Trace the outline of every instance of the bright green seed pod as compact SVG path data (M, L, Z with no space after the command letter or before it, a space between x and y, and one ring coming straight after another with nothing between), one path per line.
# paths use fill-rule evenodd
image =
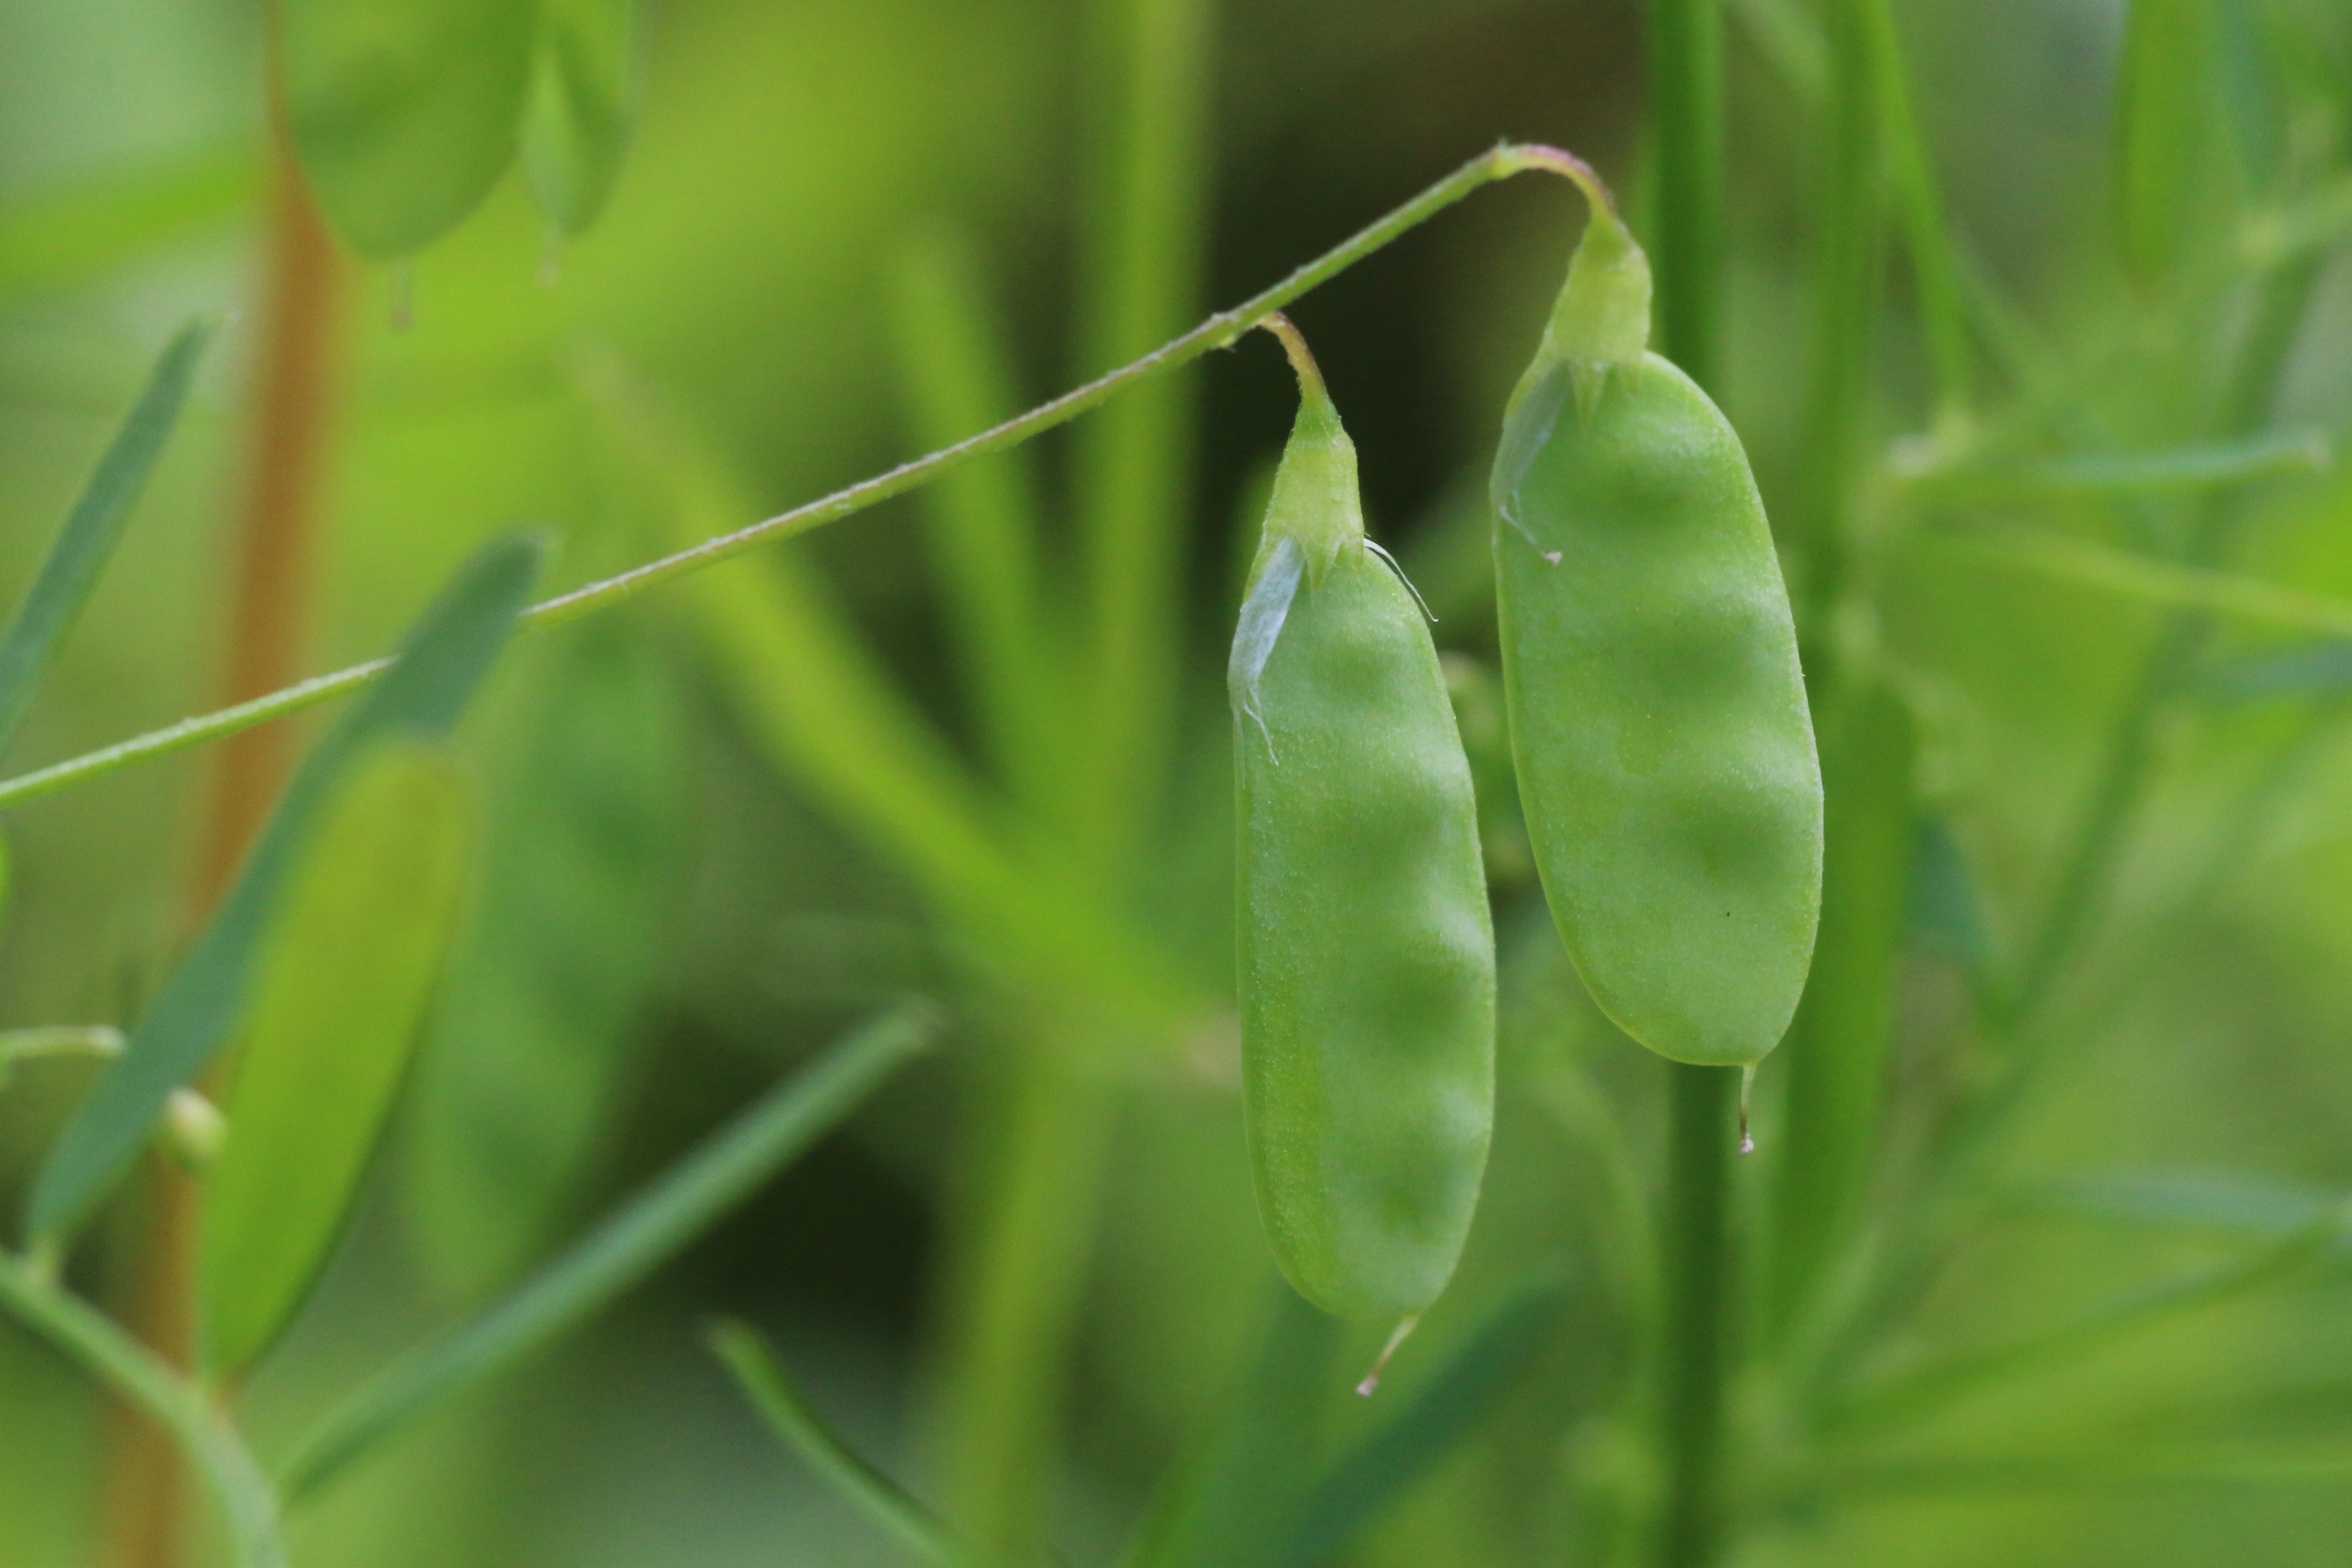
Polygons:
M1318 1307L1346 1318L1411 1318L1439 1295L1458 1260L1482 1180L1493 1115L1495 956L1472 779L1423 612L1399 573L1363 533L1354 450L1296 332L1272 319L1301 375L1302 405L1275 484L1228 669L1238 768L1239 944L1247 1129L1260 1207L1277 1260L1294 1286Z
M1805 984L1820 908L1822 791L1790 607L1760 499L1739 440L1711 400L1675 366L1645 349L1650 283L1646 261L1596 182L1587 183L1593 214L1543 341L1511 401L1491 483L1501 645L1520 791L1542 883L1566 945L1595 1001L1630 1035L1668 1059L1705 1065L1753 1064L1779 1043Z

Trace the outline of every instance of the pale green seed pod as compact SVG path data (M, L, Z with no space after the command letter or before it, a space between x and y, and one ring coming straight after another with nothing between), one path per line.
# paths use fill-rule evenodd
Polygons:
M1772 1050L1787 1028L1807 977L1820 907L1822 790L1790 607L1758 489L1739 440L1713 402L1674 364L1644 350L1650 285L1646 261L1595 181L1586 185L1594 213L1540 348L1514 395L1495 465L1492 492L1501 647L1522 800L1542 883L1564 941L1595 1001L1630 1035L1670 1060L1706 1065L1751 1065Z
M1239 956L1248 1136L1260 1206L1277 1260L1297 1291L1328 1312L1351 1318L1412 1318L1436 1298L1453 1273L1475 1207L1493 1120L1495 956L1472 780L1423 612L1397 571L1364 537L1353 449L1296 332L1274 319L1300 372L1303 403L1277 476L1228 669L1238 762Z

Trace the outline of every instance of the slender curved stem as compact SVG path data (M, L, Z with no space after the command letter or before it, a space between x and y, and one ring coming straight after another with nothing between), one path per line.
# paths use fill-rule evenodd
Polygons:
M197 1385L181 1376L99 1312L45 1280L37 1265L0 1252L0 1305L100 1382L168 1430L217 1499L243 1568L287 1568L288 1559L280 1538L278 1504L268 1483L234 1427Z
M804 505L544 601L525 612L525 625L551 626L624 601L657 586L772 542L803 534L896 497L972 460L1010 448L1061 425L1139 383L1164 375L1232 344L1267 314L1313 290L1485 185L1535 170L1568 177L1583 163L1555 148L1506 142L1488 151L1273 286L1115 371L983 432ZM358 691L389 668L389 659L379 659L307 680L245 703L189 718L57 764L0 781L0 809L68 788L129 765L216 740Z

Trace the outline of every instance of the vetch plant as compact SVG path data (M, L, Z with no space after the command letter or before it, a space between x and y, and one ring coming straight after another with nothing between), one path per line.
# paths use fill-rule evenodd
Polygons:
M1941 96L2010 68L1939 40L1914 102L1920 30L1965 10L1885 0L1650 0L1638 155L1586 162L1507 140L1276 283L1202 317L1220 30L1276 26L1200 0L1104 0L1089 8L1067 319L1076 388L1024 410L1024 327L1001 309L1002 237L929 221L893 249L861 226L901 123L950 186L961 150L891 7L679 8L677 56L711 97L646 77L646 9L624 0L286 0L270 12L272 282L258 338L232 663L247 681L210 713L0 778L31 871L1 894L19 925L56 917L58 862L45 834L133 766L269 728L348 697L293 766L227 768L200 854L192 936L138 999L0 1030L24 1218L0 1252L0 1311L167 1436L218 1538L190 1532L173 1467L113 1439L100 1522L124 1568L353 1561L340 1519L429 1556L428 1522L525 1561L538 1500L583 1484L635 1510L677 1455L704 1490L646 1533L549 1533L591 1554L658 1538L671 1556L733 1549L709 1490L761 1474L752 1417L832 1504L780 1490L758 1547L829 1561L828 1531L950 1565L2191 1560L2213 1538L2332 1562L2347 1406L2328 1324L2347 1234L2325 1051L2351 1000L2332 979L2351 631L2331 476L2345 419L2339 256L2352 230L2352 39L2328 6L2136 0L2111 37L2112 133L2086 178L2078 120L2016 150ZM1440 270L1457 311L1524 310L1499 436L1444 455L1456 498L1368 535L1400 433L1447 422L1444 376L1381 398L1344 295L1314 324L1354 436L1286 311L1489 185L1530 171L1578 188L1582 233L1549 312ZM494 422L524 381L518 467L556 497L548 532L500 532L450 578L389 656L288 685L329 515L354 508L316 480L338 416L403 459L488 421L477 465L516 432ZM743 315L726 256L824 311L799 247L849 237L919 457L779 512L765 450L817 447L835 476L857 389L790 365L799 420L713 407L678 323L608 304L607 258L657 229L686 293ZM199 319L165 350L0 639L0 740L89 682L45 685L133 519L215 329ZM0 214L0 360L37 280L142 255L225 187L217 167ZM1234 465L1230 425L1271 459L1277 426L1199 420L1196 366L1265 329L1283 341L1297 403L1236 597L1194 517ZM545 1392L526 1369L684 1259L710 1348L744 1398L688 1398L677 1364ZM434 268L404 360L330 374L359 255ZM582 244L530 308L469 290L467 267L532 271L510 234ZM659 1312L562 1352L599 1372L692 1329ZM794 121L787 152L728 116L737 59ZM715 240L776 181L798 202L789 239ZM928 1312L885 1311L892 1239L919 1235ZM867 1371L912 1339L916 1432ZM953 1071L856 1115L941 1037ZM629 1479L560 1461L625 1427ZM730 316L727 368L790 360ZM464 413L384 441L385 408ZM106 1260L142 1264L146 1300L127 1300Z

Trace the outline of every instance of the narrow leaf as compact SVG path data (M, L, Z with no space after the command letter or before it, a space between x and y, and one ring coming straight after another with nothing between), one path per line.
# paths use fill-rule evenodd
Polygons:
M0 1251L0 1305L124 1399L167 1430L216 1500L240 1568L287 1568L289 1561L279 1531L278 1500L239 1435L211 1399L100 1312L38 1277L29 1266Z
M2182 566L2046 529L1986 525L1963 530L1940 528L1914 537L1927 548L1976 557L1986 563L2097 591L2120 599L2160 608L2201 610L2247 622L2352 639L2352 601L2282 586L2243 574Z
M1340 1322L1314 1309L1285 1284L1275 1289L1276 1305L1217 1419L1197 1448L1176 1468L1128 1557L1130 1568L1252 1568L1273 1561L1286 1529L1293 1525L1323 1457L1323 1436L1334 1394L1349 1387L1337 1358L1343 1336Z
M1914 107L1910 81L1891 0L1853 0L1864 7L1876 79L1876 95L1895 208L1909 256L1936 384L1937 424L1948 428L1966 418L1972 399L1974 373L1962 260L1946 211L1940 184Z
M1908 704L1885 680L1869 680L1838 702L1823 727L1822 752L1826 806L1822 910L1812 969L1783 1051L1790 1065L1783 1148L1776 1149L1769 1314L1775 1331L1785 1332L1804 1309L1824 1268L1856 1217L1874 1152L1888 1040L1894 1011L1895 971L1907 923L1916 832L1916 736Z
M2023 1191L2021 1199L2035 1208L2151 1228L2196 1232L2237 1239L2274 1239L2293 1236L2325 1219L2345 1201L2337 1196L2257 1177L2231 1174L2159 1171L2111 1173L2052 1181Z
M124 1040L120 1030L107 1026L43 1026L0 1032L0 1087L5 1087L15 1066L26 1061L57 1057L113 1058L121 1053Z
M723 1320L712 1325L708 1335L710 1345L772 1430L791 1448L842 1498L914 1556L942 1568L967 1568L982 1560L958 1544L941 1521L894 1481L854 1450L828 1427L758 1333L740 1321Z
M297 152L327 218L355 248L374 258L394 258L414 253L455 225L485 196L512 156L529 76L537 6L532 0L287 0L278 9L285 103Z
M471 1299L531 1264L565 1218L608 1125L632 1039L646 1005L672 912L680 775L674 691L641 623L632 619L565 629L528 685L513 748L495 778L481 882L439 1000L409 1118L404 1166L407 1218L424 1261L447 1293Z
M1044 509L1029 453L1013 452L966 467L942 480L926 497L931 549L976 707L985 720L997 772L1033 807L1050 802L1060 780L1067 731L1059 692L1066 666L1054 656L1060 640L1039 557ZM893 323L917 443L926 450L946 446L1008 418L1021 407L1009 352L992 316L977 254L967 241L933 235L908 246L898 275Z
M2017 1385L2020 1381L2103 1352L2133 1335L2254 1294L2305 1275L2315 1261L2346 1246L2347 1206L2336 1203L2314 1221L2259 1249L2250 1256L2131 1290L2058 1324L1992 1344L1969 1349L1880 1379L1833 1406L1826 1424L1842 1435L1881 1431L1896 1423L1918 1420L1987 1390Z
M398 738L378 744L353 763L289 886L262 966L228 1113L228 1137L208 1183L197 1298L205 1367L215 1376L235 1377L264 1353L306 1298L336 1239L397 1092L447 940L464 881L469 806L463 776L445 749Z
M1912 852L1910 922L1921 943L1958 966L1982 1008L1990 1008L1999 1001L2002 987L2000 961L1976 875L1949 823L1938 815L1922 817Z
M2193 236L2203 147L2212 133L2207 67L2213 49L2207 0L2130 0L2125 31L2116 123L2117 203L2121 247L2127 268L2142 285L2155 284L2170 273Z
M799 779L819 802L912 879L944 915L1013 966L1051 985L1098 997L1108 991L1126 1010L1165 1019L1187 1003L1189 988L1168 972L1165 961L1083 894L1076 873L1046 860L1045 850L1015 853L1015 832L929 721L888 677L804 560L787 544L764 557L699 575L686 593L715 674L744 718L751 739L783 773ZM663 423L622 388L597 388L600 412L668 504L680 539L698 539L749 511L724 464Z
M1917 475L1914 481L1923 492L1939 499L1991 502L2042 499L2063 500L2221 489L2288 475L2325 473L2333 465L2330 444L2319 431L2267 432L2244 439L2150 451L2094 454L2002 465L1969 465Z
M219 322L207 317L186 324L165 348L142 393L79 498L32 587L0 643L0 751L5 748L30 702L37 683L56 648L80 612L119 540L181 413L197 365Z
M489 545L469 561L418 622L391 668L314 749L297 772L231 890L131 1036L123 1055L95 1085L42 1166L28 1204L27 1228L37 1237L61 1241L83 1220L131 1161L173 1090L191 1082L213 1058L242 1015L256 955L289 873L351 758L372 742L393 735L431 738L449 732L504 646L535 579L542 551L530 538L510 538Z
M226 228L249 214L261 161L251 147L239 145L202 151L120 171L0 204L0 301L42 289L72 287L102 277L115 268L180 240L219 227Z
M933 1036L937 1022L928 1007L908 1004L866 1024L801 1073L781 1084L629 1202L541 1273L488 1310L410 1353L336 1406L298 1443L281 1472L281 1491L291 1501L311 1493L394 1431L446 1397L503 1372L639 1282L837 1124Z
M1344 1552L1360 1531L1402 1496L1466 1439L1544 1342L1560 1314L1564 1298L1558 1286L1548 1283L1524 1289L1493 1311L1426 1382L1398 1401L1391 1414L1332 1462L1308 1497L1297 1527L1286 1536L1276 1561L1286 1568L1317 1568Z
M2281 652L2250 656L2215 665L2200 684L2207 694L2222 700L2252 701L2274 697L2336 698L2352 692L2352 640L2333 639L2302 644Z
M533 195L560 235L578 235L593 225L610 198L635 130L642 93L637 0L540 0L539 27L522 133L524 162Z

